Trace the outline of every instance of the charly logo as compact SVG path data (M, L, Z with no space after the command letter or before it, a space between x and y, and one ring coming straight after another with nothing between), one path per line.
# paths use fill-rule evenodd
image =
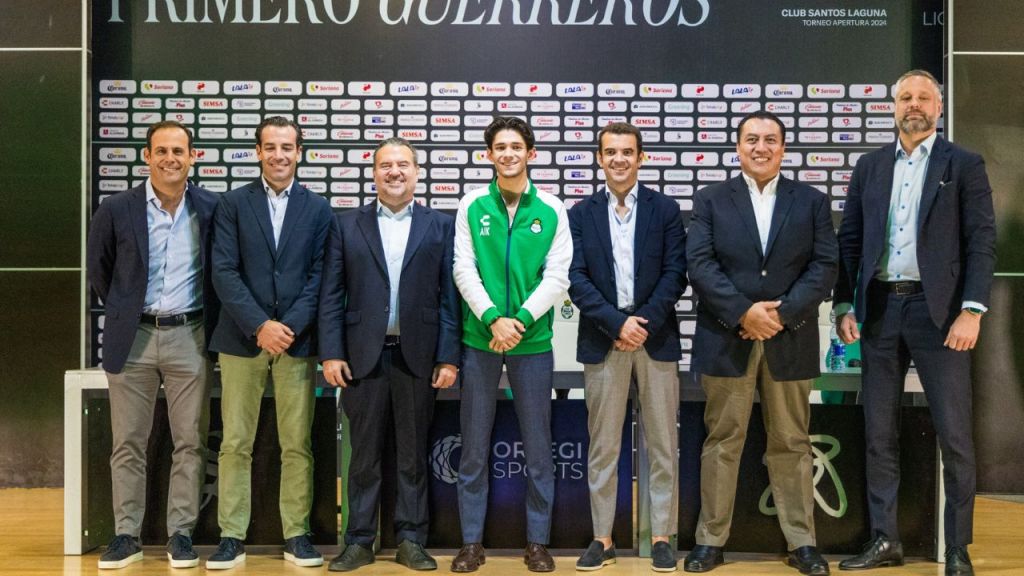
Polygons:
M836 470L831 461L838 455L841 450L839 439L829 435L811 435L810 439L813 458L813 474L814 498L817 503L826 514L834 518L841 518L847 513L848 503L844 486ZM818 491L818 484L827 472L833 483L838 505L833 507L826 501L824 496ZM769 504L771 497L771 486L769 485L763 493L759 501L759 511L766 516L778 515L778 511L773 502ZM828 445L829 449L826 453L814 445L817 443Z
M535 234L539 234L543 231L541 220L538 218L534 218L530 226L530 230Z
M456 483L458 478L457 467L452 463L454 453L461 450L461 435L447 436L435 442L432 448L430 455L429 460L434 478L440 481L451 485Z
M568 320L573 317L574 313L572 305L571 300L565 299L560 309L561 316L565 319Z
M481 227L479 232L479 236L490 236L489 224L490 225L490 214L485 214L480 218L479 222Z

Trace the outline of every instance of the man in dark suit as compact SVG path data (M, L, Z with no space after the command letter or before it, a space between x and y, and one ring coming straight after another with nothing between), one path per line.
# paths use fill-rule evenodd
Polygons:
M847 344L861 337L857 322L863 322L862 389L866 430L868 500L872 539L861 554L840 563L841 570L903 564L897 517L897 499L900 476L898 434L901 395L910 360L915 362L935 425L944 463L946 574L973 574L966 546L972 542L975 466L972 432L972 391L970 379L970 353L977 341L981 318L987 308L995 261L995 227L991 192L982 158L936 136L936 124L942 110L941 90L935 78L921 69L904 73L895 86L895 116L899 131L899 140L861 158L853 171L839 234L842 265L836 293L837 332Z
M99 562L100 569L119 568L143 559L139 541L146 497L146 452L158 392L162 383L167 398L169 421L174 443L167 504L168 558L172 567L198 566L198 556L192 548L191 536L197 520L205 467L209 392L212 366L207 354L207 336L216 321L217 300L209 278L210 223L217 199L212 193L188 183L187 178L196 156L190 130L178 122L164 121L149 127L143 157L151 173L145 184L105 199L92 219L87 248L87 265L90 284L105 306L103 365L108 377L113 441L111 460L115 537Z
M373 545L378 529L382 451L386 436L393 431L397 462L397 498L394 530L399 545L395 561L415 570L435 570L436 562L424 549L428 534L429 433L436 390L454 385L461 354L461 323L458 294L452 277L454 218L413 202L419 168L414 147L402 138L383 140L374 153L374 179L379 201L339 215L331 228L325 261L318 324L324 377L330 384L344 388L340 399L348 419L352 452L347 481L350 514L345 535L345 551L329 563L331 571L349 571L374 562Z
M771 112L756 112L742 119L738 127L737 151L742 172L739 177L697 191L686 251L690 280L699 298L694 367L707 397L705 420L708 435L701 456L701 510L696 533L696 547L686 558L684 569L693 572L707 571L722 563L731 523L738 470L755 390L759 393L768 436L765 459L781 526L790 552L787 562L805 574L829 574L829 567L815 547L812 457L808 432L810 410L808 398L813 378L819 376L818 306L829 294L836 278L838 253L827 195L781 176L780 170L785 148L785 127Z
M632 379L636 379L649 463L652 537L652 566L655 571L676 571L676 558L669 541L678 524L678 441L677 416L679 405L678 363L681 352L674 305L686 287L685 234L677 202L638 183L638 173L643 157L641 132L627 123L611 123L599 131L598 162L605 176L607 186L568 211L573 242L573 258L569 273L571 298L581 311L577 344L577 360L583 364L590 439L588 459L588 472L594 540L576 563L577 570L596 570L615 561L615 548L611 537L617 490L617 471L623 423Z
M316 356L316 318L324 247L332 214L327 201L295 182L295 172L302 153L300 128L292 121L278 116L266 118L256 129L256 148L263 172L260 179L223 195L214 218L213 281L224 308L210 347L220 353L222 384L221 406L224 432L219 459L218 519L221 530L220 547L207 562L207 569L228 569L245 560L243 545L250 519L250 475L253 446L262 398L269 374L273 376L278 433L281 452L280 509L285 547L284 558L300 566L320 566L323 559L308 539L313 469L311 434L315 396Z

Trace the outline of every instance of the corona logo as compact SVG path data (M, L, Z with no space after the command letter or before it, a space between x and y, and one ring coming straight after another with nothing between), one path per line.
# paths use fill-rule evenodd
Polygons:
M815 501L828 516L835 518L840 518L844 516L849 508L845 489L832 461L841 451L839 440L833 436L825 435L811 435L810 439L813 458L813 474L814 496ZM830 505L818 490L818 484L827 473L832 482L837 499L836 506ZM774 516L779 513L773 503L769 503L771 496L771 486L767 486L759 501L759 511L766 516ZM828 445L828 452L823 452L814 443Z

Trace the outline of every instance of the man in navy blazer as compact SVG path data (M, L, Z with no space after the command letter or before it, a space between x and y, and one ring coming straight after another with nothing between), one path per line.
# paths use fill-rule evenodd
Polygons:
M701 573L721 564L730 531L738 470L755 390L759 391L767 433L766 463L781 527L789 549L788 563L805 574L829 574L829 567L816 548L812 457L808 431L810 418L809 395L813 378L819 376L818 306L829 296L838 270L838 251L827 195L815 189L783 177L780 170L785 150L785 127L774 114L759 111L745 117L738 126L737 151L742 172L739 176L697 191L687 245L690 281L699 299L693 370L699 374L707 399L705 422L708 434L701 457L701 510L696 532L696 546L686 559L684 570Z
M681 353L675 305L686 286L685 233L677 202L637 182L643 158L641 131L627 123L610 123L599 131L598 163L604 171L606 186L575 206L568 213L573 242L573 258L569 273L571 298L580 310L576 360L583 363L590 439L588 472L594 539L577 563L577 570L596 570L615 561L615 548L611 538L617 491L617 472L623 423L631 382L635 376L649 459L653 568L657 571L676 571L676 558L669 543L678 523L678 445L677 416L679 405L678 363Z
M334 571L349 571L374 561L373 546L378 529L382 452L386 437L393 434L397 463L397 492L394 529L398 546L396 561L414 570L436 570L436 562L425 550L428 534L429 433L436 390L454 385L461 357L461 321L458 294L452 277L454 218L414 202L419 167L414 146L402 138L383 140L374 152L374 176L378 201L339 215L330 231L324 269L319 316L320 354L326 381L342 388L341 401L348 419L352 452L347 481L350 514L345 535L346 548L328 567Z
M191 536L197 520L205 467L209 392L213 366L207 355L207 336L216 323L218 304L209 276L210 223L216 202L215 195L186 181L195 157L190 130L178 122L166 121L149 126L143 156L151 174L144 184L105 199L93 217L87 246L88 281L105 306L103 334L103 366L108 376L113 442L111 465L115 530L116 536L98 563L100 568L120 568L143 558L139 542L146 497L146 453L157 395L162 382L167 397L169 422L174 442L167 506L168 555L171 567L196 567L199 558L192 549Z
M294 177L302 153L300 128L292 121L278 116L266 118L256 129L256 148L263 174L259 180L224 194L216 210L213 251L213 279L223 310L210 347L220 353L222 389L221 407L224 431L219 460L218 519L221 530L221 544L206 564L209 569L228 569L245 560L243 545L250 519L250 475L253 446L263 394L270 373L273 377L279 442L281 449L280 505L286 559L300 566L320 566L323 559L308 539L312 489L313 461L310 438L315 397L316 357L316 320L324 247L331 218L329 202L299 184Z
M969 352L977 342L981 318L987 309L995 261L995 227L991 192L982 157L937 137L936 124L943 108L939 83L926 71L912 70L897 80L894 96L899 140L861 158L853 171L839 234L842 268L836 291L837 334L849 344L862 336L856 322L863 322L862 360L862 388L866 433L868 501L872 538L860 555L840 562L841 570L903 564L897 517L897 500L899 481L899 412L904 381L911 359L917 368L938 436L944 466L946 574L973 574L966 546L972 542L975 464L972 434L972 394Z

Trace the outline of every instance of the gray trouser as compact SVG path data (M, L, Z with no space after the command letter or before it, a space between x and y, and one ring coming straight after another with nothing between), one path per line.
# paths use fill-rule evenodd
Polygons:
M123 371L119 374L107 373L111 411L113 446L110 462L112 478L112 496L116 533L139 537L146 506L146 463L148 439L153 425L153 412L161 382L165 391L173 447L166 515L168 537L177 532L190 536L198 518L201 490L205 477L206 449L209 415L209 397L212 367L206 355L205 339L202 321L198 320L182 326L160 328L140 324Z
M761 406L767 438L767 447L764 457L780 525L790 550L815 544L814 516L813 460L808 432L810 417L809 395L812 380L777 381L772 377L765 358L763 342L755 342L749 358L747 372L741 377L715 377L702 375L700 379L706 395L705 423L707 434L701 457L701 508L695 538L698 545L725 546L729 536L735 500L738 473L756 388L760 392Z
M633 352L611 350L603 363L584 365L585 391L590 439L588 462L590 497L594 537L611 537L614 519L617 489L617 467L620 454L622 432L632 375L636 377L641 420L646 436L650 474L649 493L651 504L651 527L653 536L669 536L677 533L678 515L678 440L677 417L679 406L678 363L653 360L642 347Z

